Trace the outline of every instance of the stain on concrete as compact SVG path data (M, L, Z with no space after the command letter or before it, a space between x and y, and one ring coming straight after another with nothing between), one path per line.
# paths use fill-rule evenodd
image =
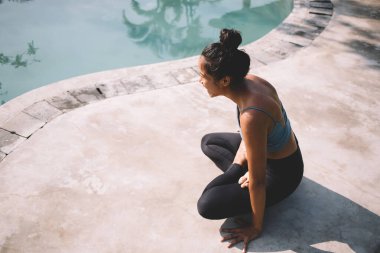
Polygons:
M154 89L153 82L153 81L150 77L146 75L142 75L142 76L133 77L122 79L121 82L124 86L126 89L128 94L136 93L138 92L152 90Z
M47 122L51 121L53 119L58 116L62 114L62 111L61 111L44 100L37 102L22 111L42 121Z
M338 139L336 143L341 147L348 150L355 152L362 156L371 156L373 155L372 148L369 144L368 140L364 139L363 136L356 134L351 131L347 130L343 134L341 133L342 136Z
M98 91L96 86L91 86L87 87L69 91L69 93L82 103L86 104L98 101L99 100L105 99L105 96Z
M127 90L121 82L120 80L118 80L114 81L105 83L97 84L95 85L98 92L108 98L116 96L128 94Z
M82 106L85 104L80 102L68 92L65 92L61 94L60 95L49 98L46 99L48 103L49 103L60 110L64 112L66 112Z
M321 115L322 120L330 122L337 127L345 129L346 128L354 128L360 125L361 125L360 116L360 112L356 112L356 109L348 105L341 102L336 101L332 104L327 106L327 107Z

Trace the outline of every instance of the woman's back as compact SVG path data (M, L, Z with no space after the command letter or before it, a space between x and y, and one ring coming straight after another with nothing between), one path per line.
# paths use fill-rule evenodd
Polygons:
M297 146L287 118L286 113L275 89L270 83L263 79L254 75L247 75L245 81L248 93L246 91L242 97L242 105L240 109L240 113L245 113L251 110L260 111L268 115L268 117L272 122L268 130L268 135L274 132L277 132L284 128L284 135L288 135L289 138L285 137L278 141L287 141L282 145L277 145L277 147L281 147L281 149L276 148L275 145L271 148L268 149L268 159L280 159L290 155L297 149ZM290 132L285 132L290 130Z

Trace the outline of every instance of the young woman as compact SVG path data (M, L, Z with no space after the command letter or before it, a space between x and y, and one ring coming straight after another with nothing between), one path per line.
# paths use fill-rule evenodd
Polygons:
M198 212L204 217L210 219L219 219L252 213L252 224L241 228L229 229L222 230L230 234L223 237L222 241L230 240L229 248L240 242L244 242L243 252L247 251L248 243L259 236L263 228L263 221L265 208L281 201L291 194L300 183L303 176L303 161L298 142L291 128L290 122L274 87L262 78L254 75L248 75L250 59L246 53L238 48L242 41L240 33L235 30L222 29L220 33L220 42L210 44L203 50L199 59L200 81L211 97L224 96L236 103L238 114L238 123L242 133L211 133L203 137L201 144L203 152L224 172L209 183L203 192L198 202Z

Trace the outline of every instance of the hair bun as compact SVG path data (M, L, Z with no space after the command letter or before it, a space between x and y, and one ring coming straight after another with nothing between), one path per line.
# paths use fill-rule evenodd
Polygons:
M242 42L242 38L240 32L236 30L232 29L225 29L227 28L220 30L220 42L222 45L224 47L228 49L237 49L238 47Z

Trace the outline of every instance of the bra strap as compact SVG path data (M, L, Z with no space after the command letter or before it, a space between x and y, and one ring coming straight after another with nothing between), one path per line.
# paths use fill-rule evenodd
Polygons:
M269 113L262 109L254 106L250 106L248 107L247 107L242 110L241 109L241 113L242 113L248 110L254 110L259 111L264 113L271 118L274 123L278 123L276 121Z

